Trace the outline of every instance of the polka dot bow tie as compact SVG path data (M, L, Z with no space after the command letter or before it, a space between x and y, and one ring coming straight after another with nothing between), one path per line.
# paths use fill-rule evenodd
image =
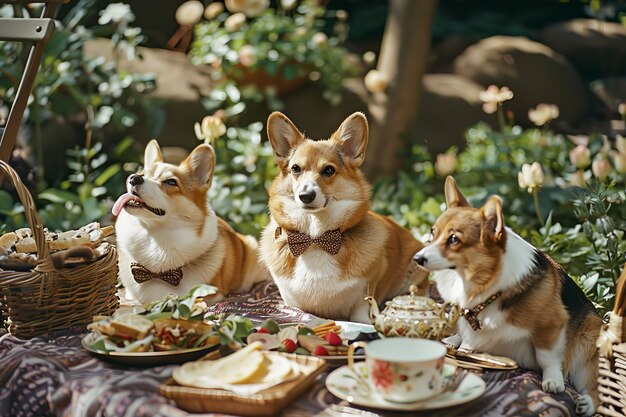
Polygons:
M315 243L327 252L334 255L337 254L342 243L342 232L337 228L336 230L328 231L316 238L312 238L304 233L288 231L288 245L292 254L297 257L303 254L311 244Z
M158 273L152 272L142 265L138 263L131 263L131 271L134 278L136 282L140 284L148 281L152 279L160 279L169 284L173 286L178 286L182 280L183 274L182 268L174 269Z

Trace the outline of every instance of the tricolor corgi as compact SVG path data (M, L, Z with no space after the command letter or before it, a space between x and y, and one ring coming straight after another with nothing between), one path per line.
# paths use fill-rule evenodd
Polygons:
M216 301L233 290L248 290L254 282L270 277L258 258L257 243L253 237L240 235L214 213L208 201L208 193L214 171L215 155L211 145L201 144L178 166L164 162L159 146L153 139L145 149L143 173L128 176L127 191L114 203L113 214L118 217L115 225L119 252L119 275L129 300L143 304L161 299L168 294L186 295L191 288L200 284L210 284L218 288L219 292L210 301Z
M458 332L456 343L465 349L482 351L514 358L523 367L543 372L542 387L545 392L556 393L565 390L564 375L581 394L576 401L577 412L587 416L593 414L598 403L597 379L598 371L598 355L596 343L603 322L592 304L577 285L555 261L529 244L504 225L501 200L496 196L490 197L482 208L472 208L451 176L445 181L445 194L447 209L437 220L432 229L432 241L415 255L415 261L432 272L443 300L459 304L463 312L457 326Z
M424 246L408 231L387 218L369 211L371 188L359 168L364 160L368 136L367 118L361 113L353 113L328 140L313 141L305 137L285 115L276 111L268 117L267 132L280 172L273 182L269 191L270 222L263 232L260 243L261 257L269 269L285 302L322 317L368 322L368 305L364 298L371 294L379 303L407 290L411 284L427 285L427 272L418 267L412 260L413 254Z

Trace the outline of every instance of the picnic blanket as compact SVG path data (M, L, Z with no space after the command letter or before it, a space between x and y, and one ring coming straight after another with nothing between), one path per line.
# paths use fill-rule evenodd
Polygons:
M81 346L81 337L88 332L83 325L27 340L20 340L0 329L0 417L62 416L66 417L125 416L152 417L216 416L213 414L190 414L176 407L174 402L158 394L158 386L169 378L175 366L162 366L145 369L116 366L93 357ZM535 416L539 415L547 417L575 416L574 400L576 393L569 385L564 393L550 395L541 391L541 377L536 373L524 370L486 372L480 375L486 381L487 389L483 396L466 404L445 409L418 413L388 413L372 410L383 416ZM259 283L247 294L234 294L211 308L216 312L229 312L260 320L271 317L280 322L305 322L311 320L313 316L283 303L274 283ZM333 396L324 387L325 374L321 374L311 389L283 412L282 417L313 416L332 403L348 404Z

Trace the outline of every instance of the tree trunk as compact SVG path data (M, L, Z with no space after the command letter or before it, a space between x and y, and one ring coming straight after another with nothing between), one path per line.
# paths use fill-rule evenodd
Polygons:
M409 133L414 125L422 88L422 77L427 65L430 46L432 24L436 6L436 0L390 0L390 6L382 42L377 68L389 81L386 93L373 94L368 107L370 115L370 140L366 162L363 168L368 178L373 180L380 176L395 175L401 164L399 151L407 145L403 135Z

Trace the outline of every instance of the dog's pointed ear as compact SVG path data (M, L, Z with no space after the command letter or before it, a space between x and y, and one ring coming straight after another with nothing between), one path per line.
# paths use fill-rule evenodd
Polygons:
M147 167L152 165L158 162L163 162L163 158L158 142L153 138L147 145L145 149L144 156L144 169Z
M470 207L470 205L466 198L458 187L456 182L452 176L447 176L445 183L444 190L446 202L448 208L455 207Z
M304 135L300 132L289 118L280 112L274 112L268 117L267 128L267 134L274 153L275 159L281 168L284 169L292 152L292 149L304 141Z
M366 147L367 147L369 131L367 119L363 113L355 112L343 121L338 130L333 134L332 139L340 143L341 149L349 164L355 167L359 167L364 162Z
M210 184L213 176L215 165L215 154L213 148L208 144L201 144L194 149L187 158L180 164L185 167L195 181L201 185Z
M504 225L502 203L500 197L493 195L487 201L480 210L482 221L481 241L485 244L498 243L502 242L505 234Z

